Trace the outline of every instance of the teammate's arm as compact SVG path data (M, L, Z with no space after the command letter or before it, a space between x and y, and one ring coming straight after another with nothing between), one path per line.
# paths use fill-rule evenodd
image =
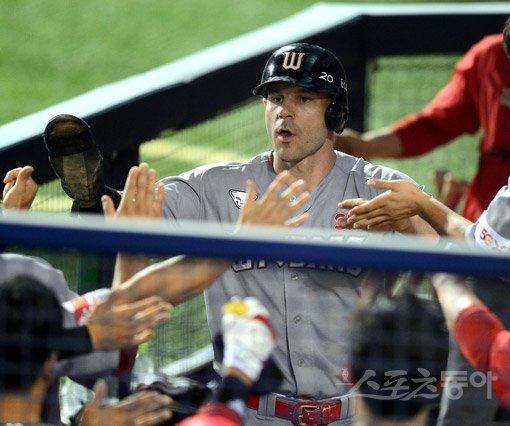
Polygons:
M400 157L402 154L402 144L399 136L389 128L386 128L362 134L350 129L346 129L341 135L335 134L335 149L354 156L366 159L374 157Z
M121 201L117 209L115 209L113 201L108 195L104 195L101 199L105 216L112 218L130 218L159 219L161 216L163 197L163 186L160 184L156 184L156 171L150 168L145 162L137 166L133 166L130 170L127 177ZM144 254L128 253L118 253L115 266L112 288L116 287L128 279L148 265L148 258Z
M425 221L440 235L458 238L463 238L467 228L472 222L464 218L437 200L422 191L413 184L404 180L387 181L375 179L370 179L367 183L372 186L387 191L370 200L346 200L339 204L341 208L350 209L347 217L341 224L347 228L362 229L376 229L386 226L395 226L416 215L420 216Z
M118 288L123 293L119 300L123 303L130 302L154 295L158 295L171 304L178 304L200 293L220 277L231 264L233 260L188 257L184 256L178 256L148 267L138 273ZM293 215L308 201L310 194L304 190L304 182L300 180L295 181L289 173L286 171L279 174L262 197L257 201L254 185L248 181L248 192L246 201L241 210L238 222L238 229L253 225L267 225L292 227L297 226L307 220L309 214L305 213L293 218Z

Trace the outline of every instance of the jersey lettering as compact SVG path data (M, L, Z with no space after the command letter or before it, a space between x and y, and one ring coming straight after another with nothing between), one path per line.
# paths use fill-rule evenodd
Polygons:
M319 264L299 262L292 262L276 261L269 263L273 263L280 269L286 266L290 269L306 269L326 271L342 273L355 277L357 277L362 273L362 268L344 267L345 266ZM244 259L240 259L233 262L231 266L232 270L237 273L246 271L266 269L268 268L268 262L264 260Z
M356 277L361 274L363 268L357 267L346 267L337 265L321 264L302 262L287 262L278 260L273 262L280 269L287 265L288 268L299 269L306 269L319 270L343 273ZM361 243L367 239L367 234L343 234L339 233L323 237L325 236L313 236L305 239L303 235L290 235L286 237L291 240L326 241L337 241L355 243ZM238 259L232 263L231 268L235 273L259 269L267 269L269 263L265 260L243 259Z

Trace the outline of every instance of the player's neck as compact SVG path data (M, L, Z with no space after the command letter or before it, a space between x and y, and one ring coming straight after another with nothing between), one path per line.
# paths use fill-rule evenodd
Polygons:
M332 148L327 141L316 153L305 158L298 162L285 162L278 158L273 154L273 166L276 173L280 173L285 170L288 170L295 179L303 179L305 182L305 189L311 193L315 190L328 175L335 164L336 160L336 156Z

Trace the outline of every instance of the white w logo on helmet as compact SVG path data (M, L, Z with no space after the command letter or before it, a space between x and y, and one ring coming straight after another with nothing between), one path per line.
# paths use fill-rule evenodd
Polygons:
M297 71L301 68L303 59L306 55L306 53L300 53L292 52L286 51L288 52L284 52L284 60L282 65L283 69L288 70L292 70Z

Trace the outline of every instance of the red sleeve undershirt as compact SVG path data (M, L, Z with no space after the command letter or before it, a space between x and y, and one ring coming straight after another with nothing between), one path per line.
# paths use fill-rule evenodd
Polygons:
M461 351L468 361L475 369L486 372L490 372L494 375L493 388L500 404L510 408L510 331L506 330L500 320L484 305L474 305L462 310L454 324L454 335Z
M503 82L499 82L499 73L505 74L510 65L503 51L501 34L486 37L472 47L456 65L451 79L445 87L439 91L432 101L420 112L409 115L398 121L391 126L392 130L399 135L402 143L403 156L418 156L448 142L464 133L475 133L481 126L485 132L483 145L494 145L501 137L494 123L502 108L500 104L501 88ZM499 130L500 134L506 126L504 126ZM492 79L487 76L492 75Z

